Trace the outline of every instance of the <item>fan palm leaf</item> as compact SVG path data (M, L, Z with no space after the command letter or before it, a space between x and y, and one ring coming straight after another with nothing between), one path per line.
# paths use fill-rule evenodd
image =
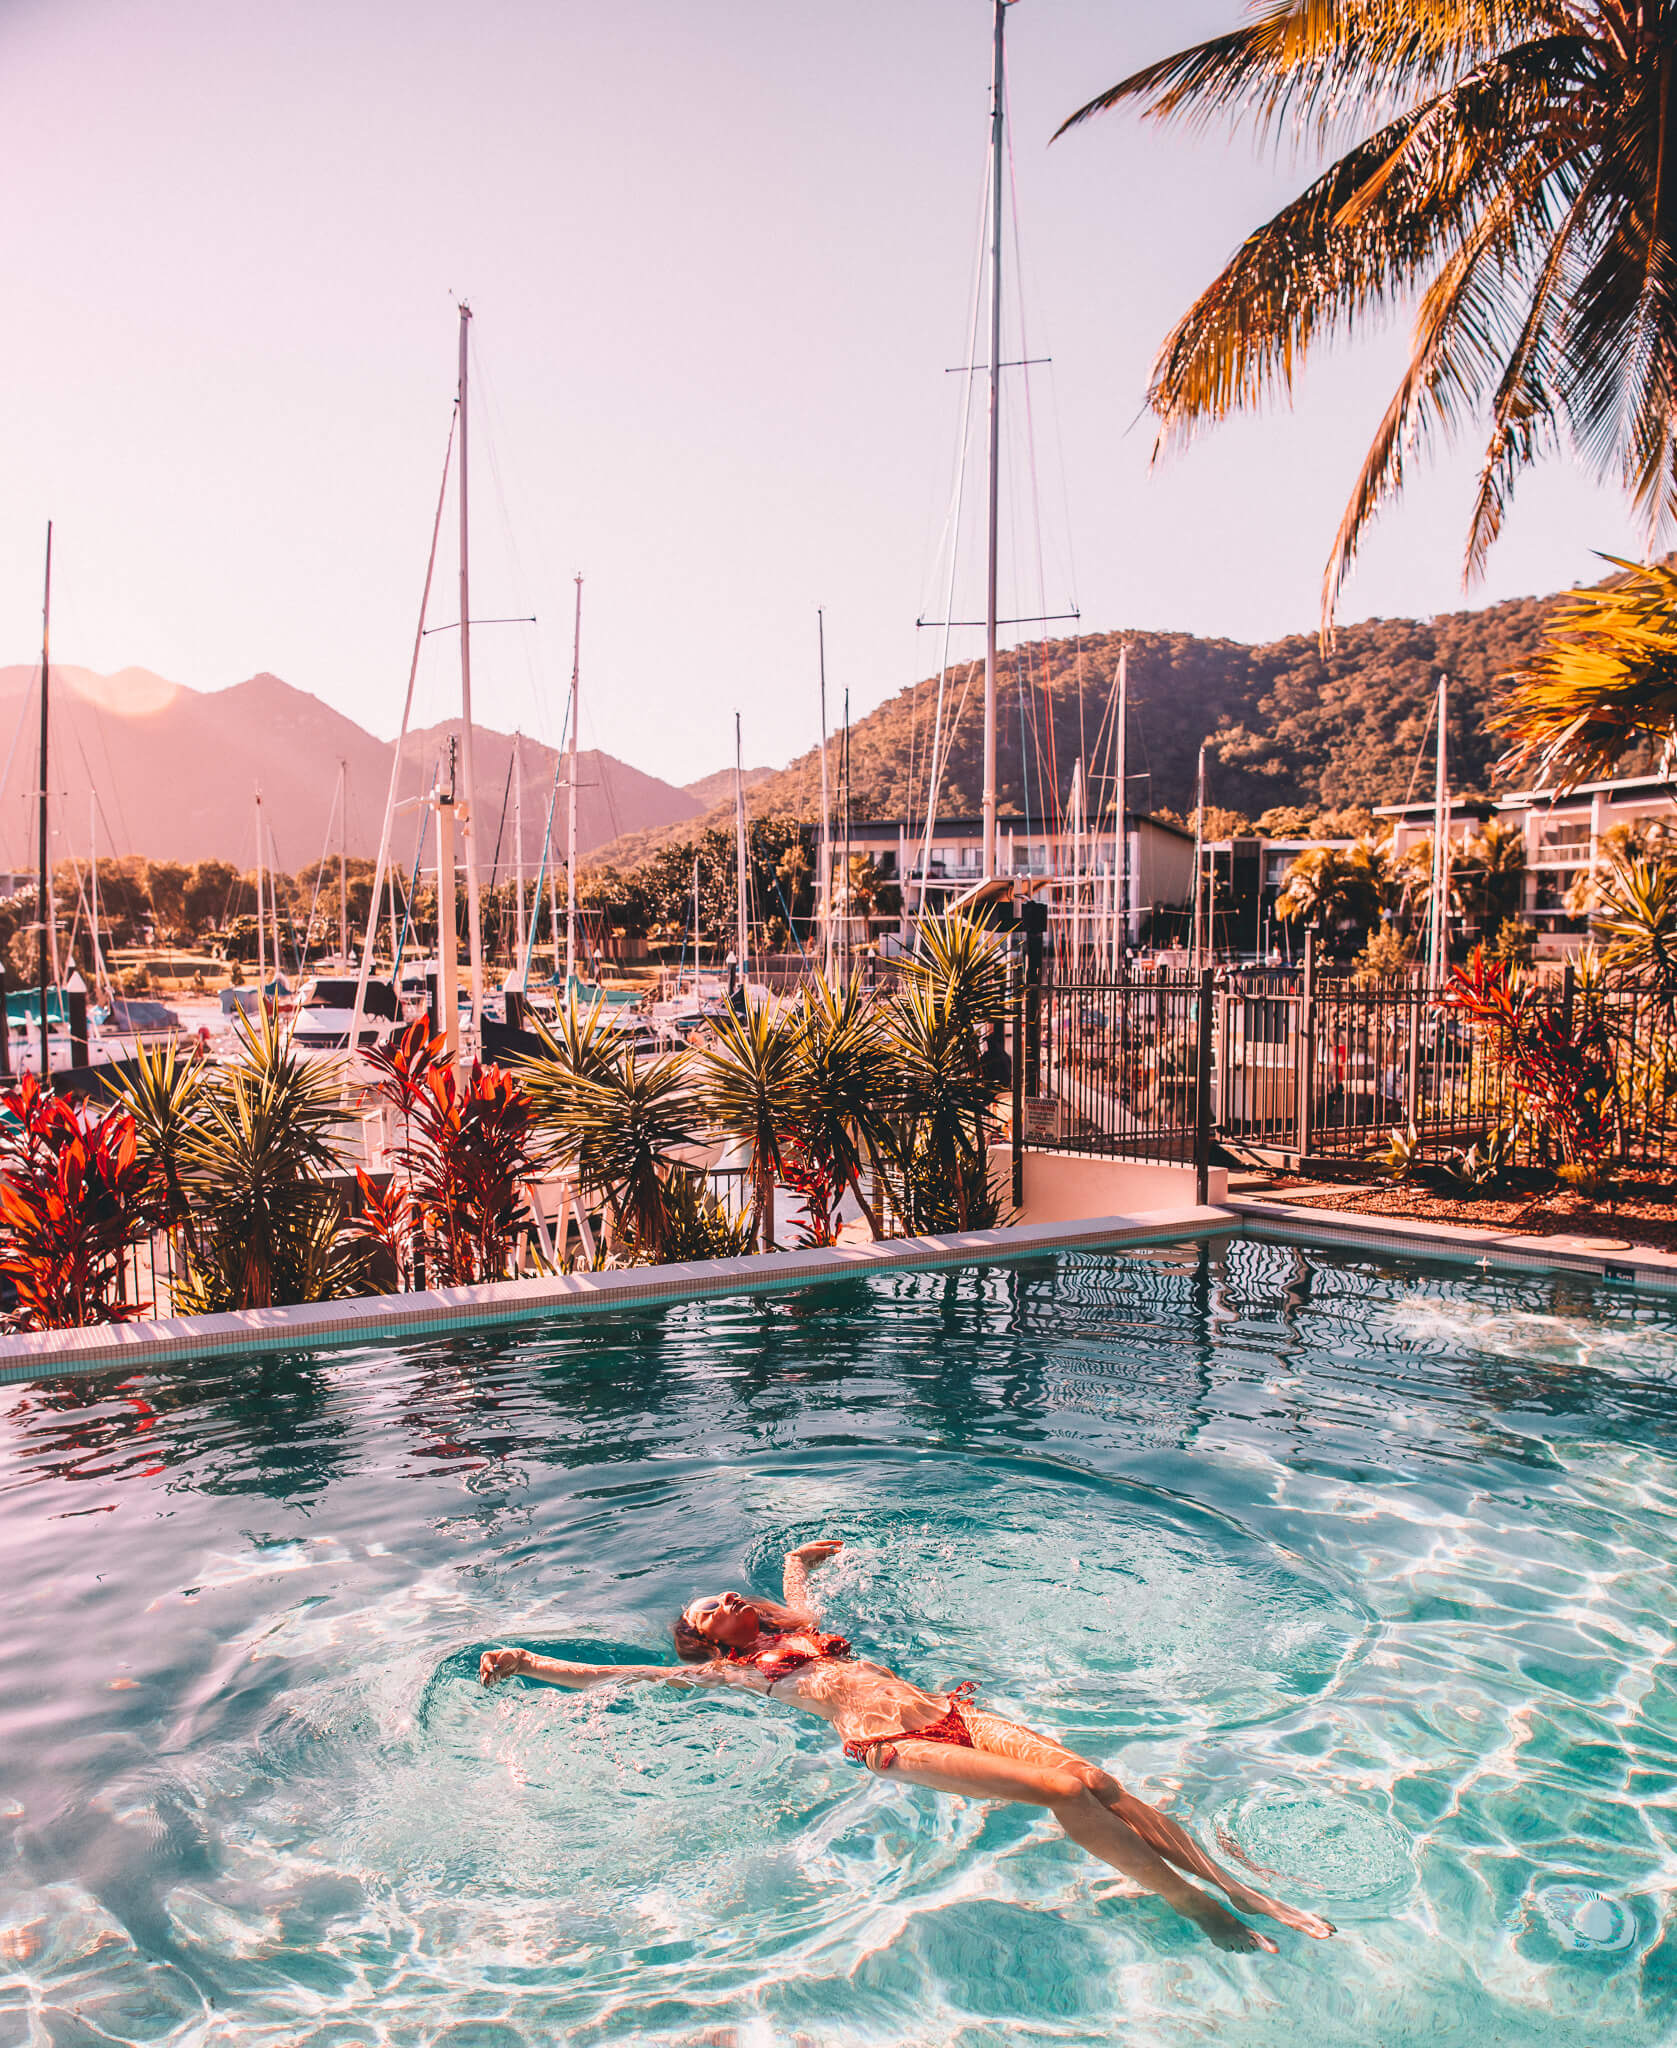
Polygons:
M1469 580L1481 570L1521 475L1544 453L1566 448L1626 491L1653 537L1667 529L1677 502L1677 189L1676 4L1668 0L1262 0L1251 23L1141 69L1078 109L1060 131L1122 104L1163 120L1247 122L1310 146L1344 150L1296 199L1251 234L1162 345L1150 389L1162 450L1235 411L1287 396L1312 346L1419 296L1409 361L1354 484L1323 576L1324 633L1372 518L1400 492L1413 457L1476 420L1486 436L1463 566Z
M1609 556L1621 574L1605 588L1572 590L1557 609L1534 662L1511 678L1501 707L1487 723L1510 743L1499 771L1563 791L1580 781L1610 775L1627 754L1641 747L1656 748L1668 773L1677 751L1677 573L1659 564L1643 567Z

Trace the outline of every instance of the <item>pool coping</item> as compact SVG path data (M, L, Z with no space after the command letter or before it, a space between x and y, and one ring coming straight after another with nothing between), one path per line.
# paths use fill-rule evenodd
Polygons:
M0 1384L112 1369L140 1370L203 1359L286 1349L321 1349L381 1340L501 1328L552 1317L803 1287L871 1273L999 1262L1070 1249L1114 1248L1232 1234L1241 1227L1231 1208L1196 1205L1097 1218L705 1261L363 1297L289 1307L145 1320L77 1329L0 1336Z
M1677 1254L1634 1246L1608 1248L1601 1240L1511 1232L1502 1228L1383 1216L1352 1210L1318 1210L1312 1206L1232 1194L1225 1205L1240 1218L1245 1233L1294 1244L1325 1243L1438 1258L1494 1269L1562 1272L1654 1292L1677 1293Z

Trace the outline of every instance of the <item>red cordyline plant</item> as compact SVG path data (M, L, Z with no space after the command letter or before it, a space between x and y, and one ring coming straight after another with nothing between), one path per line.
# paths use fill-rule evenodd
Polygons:
M838 1225L835 1212L845 1190L845 1177L834 1163L816 1158L797 1137L782 1138L780 1182L801 1198L804 1214L795 1220L796 1249L826 1248L837 1241Z
M458 1069L442 1036L431 1036L423 1019L416 1022L365 1057L378 1074L377 1089L400 1116L402 1169L382 1194L363 1172L358 1172L364 1207L357 1229L390 1253L400 1273L408 1260L424 1261L427 1279L443 1286L507 1279L524 1206L523 1187L535 1166L532 1108L520 1083L497 1067Z
M1611 1043L1597 1006L1582 998L1568 1012L1542 998L1528 983L1510 974L1506 963L1476 947L1465 966L1455 969L1439 998L1440 1007L1456 1011L1483 1031L1493 1058L1507 1075L1520 1115L1557 1142L1568 1178L1598 1179L1613 1143L1617 1119L1616 1070Z
M98 1111L43 1090L37 1076L26 1074L0 1098L0 1271L13 1285L17 1298L16 1325L24 1329L57 1329L128 1320L149 1312L150 1303L119 1298L123 1256L164 1220L168 1203L161 1177L138 1157L135 1120L119 1107Z

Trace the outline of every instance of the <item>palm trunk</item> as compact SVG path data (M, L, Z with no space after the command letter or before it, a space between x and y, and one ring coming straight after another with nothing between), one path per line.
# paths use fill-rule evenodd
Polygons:
M855 1196L869 1226L872 1241L876 1243L883 1241L884 1233L878 1218L862 1190L859 1173L854 1165L846 1169L846 1182Z

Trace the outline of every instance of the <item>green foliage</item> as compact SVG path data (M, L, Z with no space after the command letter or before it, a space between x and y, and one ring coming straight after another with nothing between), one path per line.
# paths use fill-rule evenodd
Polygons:
M177 1069L171 1091L178 1112L171 1120L160 1112L161 1081L129 1096L130 1106L149 1100L148 1122L136 1117L142 1150L184 1194L190 1211L184 1274L175 1283L175 1307L190 1314L256 1308L334 1298L365 1290L365 1253L341 1234L341 1203L326 1179L343 1168L333 1136L340 1115L337 1071L330 1063L310 1062L293 1050L288 1033L266 1014L253 1018L240 1014L233 1020L238 1043L235 1058L216 1068Z
M685 1053L640 1062L631 1048L618 1041L600 1012L579 1013L573 1000L554 1034L532 1018L546 1056L518 1062L516 1070L530 1100L537 1128L553 1160L575 1170L583 1188L601 1193L611 1207L615 1234L634 1256L651 1263L663 1259L672 1228L667 1181L681 1169L679 1155L699 1137L699 1110Z
M812 1162L855 1193L876 1239L882 1234L880 1220L864 1195L861 1178L864 1162L877 1159L888 1138L897 1078L883 1013L864 992L858 972L836 990L819 983L806 987L802 997L800 1104L796 1135Z
M1382 319L1395 303L1417 302L1409 359L1352 491L1324 576L1324 631L1370 519L1400 491L1414 459L1471 417L1487 434L1466 548L1466 572L1476 574L1499 532L1519 477L1540 455L1563 449L1624 488L1649 530L1670 517L1677 416L1677 240L1666 229L1668 155L1677 127L1669 85L1677 34L1668 9L1589 0L1558 7L1544 0L1272 0L1227 33L1149 65L1090 101L1065 126L1125 102L1158 119L1248 121L1311 154L1343 149L1290 204L1252 233L1163 344L1149 391L1163 443L1186 441L1200 426L1287 396L1312 348Z
M1665 996L1677 994L1677 862L1615 856L1597 873L1591 892L1591 918L1596 934L1605 941L1603 964L1610 969L1621 969L1651 978Z
M662 1246L662 1259L668 1263L749 1256L756 1248L756 1223L753 1214L734 1215L714 1196L697 1176L678 1170L669 1175L665 1188L665 1233Z
M1495 932L1505 920L1517 915L1523 897L1526 867L1524 834L1519 826L1493 817L1468 837L1452 860L1450 881L1454 903L1467 922L1480 933Z
M1386 980L1408 976L1414 965L1414 951L1410 940L1389 923L1382 922L1374 928L1361 952L1355 957L1354 968L1359 974L1379 980Z
M1506 697L1488 723L1508 741L1503 773L1562 790L1589 778L1608 777L1635 757L1655 751L1668 768L1677 747L1677 571L1663 564L1641 566L1609 556L1620 572L1603 587L1572 590L1558 607L1536 656L1511 677Z
M1393 1126L1388 1131L1389 1146L1379 1159L1384 1176L1396 1184L1416 1179L1423 1168L1417 1126L1412 1121L1403 1127Z
M1513 1125L1497 1127L1467 1149L1452 1149L1439 1161L1438 1174L1452 1191L1472 1197L1484 1196L1498 1191L1507 1185L1514 1171L1518 1129Z
M752 1216L759 1226L764 1250L775 1248L774 1189L782 1167L782 1135L798 1126L802 1112L806 1066L802 1050L803 1023L795 1013L779 1014L767 1002L737 1010L729 1007L711 1023L712 1042L694 1056L702 1110L713 1128L746 1144L750 1150L753 1188Z
M1384 849L1374 842L1362 841L1345 851L1330 847L1312 848L1297 856L1289 865L1275 904L1277 918L1284 923L1298 921L1317 931L1330 948L1339 945L1345 936L1364 933L1378 918L1390 882Z
M1536 928L1521 916L1506 916L1498 925L1492 949L1494 957L1510 968L1525 968L1532 964L1535 952Z

